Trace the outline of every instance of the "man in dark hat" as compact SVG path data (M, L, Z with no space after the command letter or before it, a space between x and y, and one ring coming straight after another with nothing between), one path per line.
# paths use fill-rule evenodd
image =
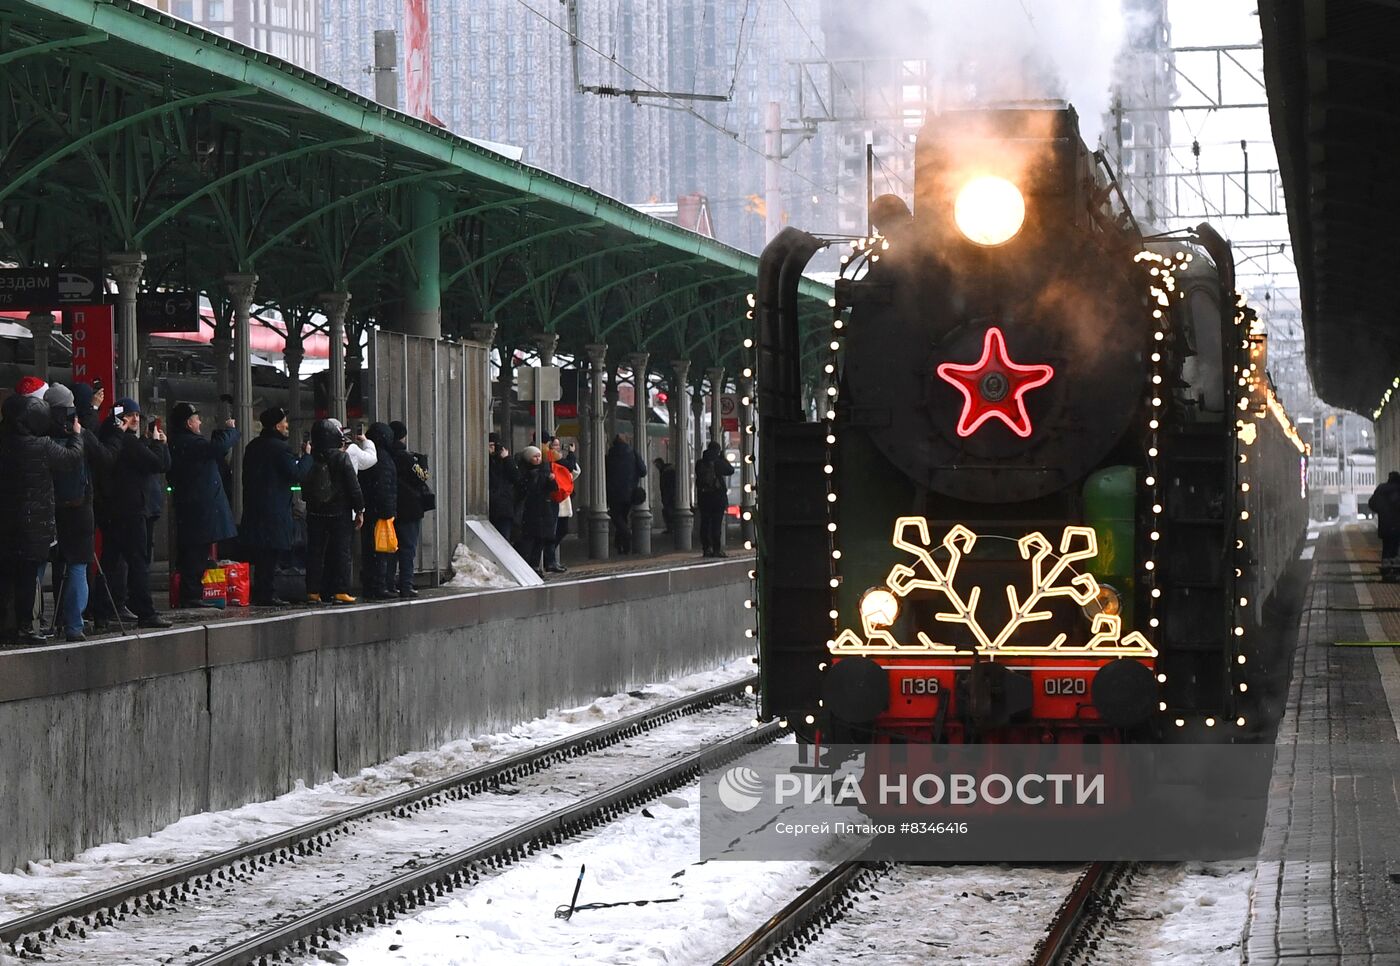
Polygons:
M520 478L520 473L514 462L509 459L510 453L508 447L502 444L498 433L492 432L488 435L489 447L488 482L489 505L488 512L489 522L509 541L512 536L516 499L516 488Z
M235 422L231 417L208 438L201 435L201 415L193 404L181 402L173 406L170 439L171 467L167 477L171 485L176 526L181 607L203 607L203 575L209 564L211 546L237 533L222 477L221 466L239 438Z
M292 508L292 487L302 485L313 466L309 442L302 443L299 455L294 455L289 439L289 428L286 411L277 406L260 413L261 433L246 446L243 461L243 514L239 532L242 545L248 553L252 564L251 601L256 606L284 606L287 602L276 597L275 576L280 556L293 548L294 528Z
M103 536L102 551L102 583L90 598L94 619L101 624L120 616L124 621L133 617L141 628L170 627L170 623L158 615L149 587L150 548L148 499L153 480L158 485L172 463L164 432L156 427L148 438L141 435L142 414L138 403L132 399L118 399L98 435L104 448L112 454L112 467L99 477L96 506Z

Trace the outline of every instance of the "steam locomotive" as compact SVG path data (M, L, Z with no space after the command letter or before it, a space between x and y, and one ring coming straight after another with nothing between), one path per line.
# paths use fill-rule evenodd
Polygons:
M951 112L930 119L917 139L914 211L891 195L871 207L874 231L843 256L829 332L803 333L797 322L797 284L808 262L827 242L792 227L775 237L762 254L754 312L757 421L757 627L762 714L787 720L808 742L1112 742L1136 740L1250 740L1266 725L1259 681L1280 656L1262 630L1265 605L1298 549L1306 526L1305 447L1268 382L1265 333L1236 291L1231 246L1207 224L1173 236L1143 236L1103 160L1083 144L1073 108L1058 105Z

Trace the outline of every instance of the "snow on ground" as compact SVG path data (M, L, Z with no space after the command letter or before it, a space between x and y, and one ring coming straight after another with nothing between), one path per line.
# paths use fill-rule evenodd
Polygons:
M462 544L457 544L450 564L454 575L444 586L460 588L467 587L471 588L488 587L506 588L517 586L517 582L501 571L495 562L471 550Z
M1132 883L1132 898L1121 911L1122 923L1109 934L1099 953L1101 963L1137 966L1234 966L1240 961L1242 933L1249 913L1249 898L1254 876L1253 861L1225 862L1146 866Z
M272 801L248 804L234 809L188 816L151 835L126 842L97 846L66 862L43 860L0 876L0 922L154 872L160 867L207 855L323 817L338 810L423 784L565 737L672 700L749 674L753 667L745 657L723 667L634 691L602 697L577 708L558 710L504 732L451 742L436 749L405 754L345 778L339 776L310 788L299 782L294 790Z
M699 785L690 785L595 831L510 868L460 896L335 948L355 966L381 965L446 966L508 962L515 966L552 966L559 963L712 963L830 867L812 862L699 861ZM577 911L568 921L555 917L556 908L568 905L582 863L586 865ZM647 900L646 904L597 909L582 908L591 903Z

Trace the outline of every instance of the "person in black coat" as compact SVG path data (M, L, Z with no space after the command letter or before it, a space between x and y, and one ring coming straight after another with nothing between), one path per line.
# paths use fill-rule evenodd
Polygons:
M489 433L489 461L488 465L489 521L508 541L512 540L517 489L520 479L520 472L514 461L509 458L510 450L500 443L498 433Z
M157 612L149 587L152 540L151 504L153 487L162 501L153 514L158 517L163 503L164 475L172 464L164 433L155 427L149 437L140 436L142 414L134 399L118 400L98 436L102 444L112 455L112 466L98 478L97 517L103 531L102 564L97 587L92 597L92 612L98 626L115 617L134 618L139 627L158 628L171 626Z
M386 423L376 421L369 428L365 436L374 443L379 458L374 466L359 472L359 481L365 504L365 524L361 532L361 571L363 596L371 600L382 600L395 596L387 585L387 571L395 557L394 553L376 553L376 528L381 520L394 520L398 514L398 478L397 465L391 456L394 441L392 428Z
M606 491L608 510L614 533L614 543L619 554L631 553L632 548L630 513L635 504L634 496L642 478L647 476L647 467L636 452L630 445L626 436L619 434L614 439L605 457Z
M658 472L658 479L665 529L664 533L671 533L675 525L675 516L678 488L677 472L674 464L669 463L660 457L656 457L652 462Z
M395 522L399 548L386 576L385 585L387 591L392 592L396 586L400 598L410 599L419 596L414 586L414 574L417 548L420 540L422 522L431 502L431 490L428 483L429 466L426 455L409 451L406 444L407 428L403 422L394 421L389 424L394 438L391 452L397 476L397 516Z
M50 409L52 423L51 436L60 441L72 434L72 421L78 417L84 458L76 468L54 473L55 520L56 528L55 564L53 581L59 621L68 642L85 641L83 615L89 602L88 569L95 556L94 480L111 468L112 456L77 415L73 393L62 384L52 384L44 398Z
M700 520L702 556L711 557L726 557L724 550L724 517L729 505L728 490L728 478L734 474L734 468L725 457L719 443L711 440L696 467L696 497Z
M260 606L284 606L289 602L276 598L275 579L279 558L294 545L294 528L292 505L292 487L301 485L310 473L313 463L310 443L303 443L300 456L294 454L289 441L289 429L286 411L274 406L259 415L262 432L244 450L242 482L243 513L239 534L241 543L249 555L252 566L250 596L252 604Z
M523 557L536 572L543 576L543 556L546 548L555 538L558 522L558 504L552 496L557 487L552 467L544 460L542 451L536 446L528 446L521 452L526 468L518 487L522 505L522 533Z
M313 466L303 487L303 495L307 509L308 538L306 576L309 602L353 604L357 598L349 595L353 532L364 527L365 503L356 473L345 450L346 438L329 420L320 420L313 427L311 434Z
M181 607L203 607L203 575L209 564L211 545L235 536L237 531L224 486L222 468L226 457L238 440L236 424L231 418L208 439L200 435L201 419L196 407L188 403L177 403L172 410L172 429L169 440L171 464L167 479L171 483L176 526Z
M0 489L0 575L13 607L17 638L21 644L41 644L47 640L33 625L33 611L42 567L57 536L55 516L54 475L71 472L82 466L83 452L76 414L67 425L69 434L59 439L51 438L52 418L49 407L39 398L11 396L0 409Z

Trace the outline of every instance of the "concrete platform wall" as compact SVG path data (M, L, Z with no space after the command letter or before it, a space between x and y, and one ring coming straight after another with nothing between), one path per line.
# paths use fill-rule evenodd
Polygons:
M602 695L704 669L745 653L746 560L371 607L355 607L187 627L102 644L68 645L0 654L0 870L45 857L63 859L93 845L149 833L183 816L271 798L290 790L298 779L311 784L411 751L494 730Z

